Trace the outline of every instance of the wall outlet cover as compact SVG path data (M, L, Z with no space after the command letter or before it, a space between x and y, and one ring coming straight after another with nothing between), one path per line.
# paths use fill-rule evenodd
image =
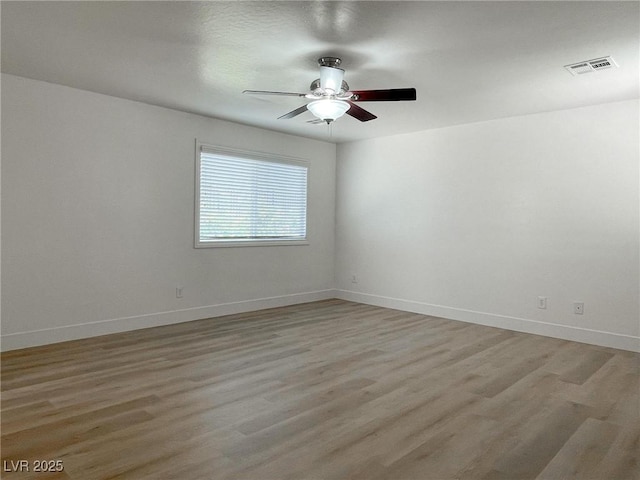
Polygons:
M537 301L537 307L540 309L546 309L547 307L547 297L542 296L538 296Z

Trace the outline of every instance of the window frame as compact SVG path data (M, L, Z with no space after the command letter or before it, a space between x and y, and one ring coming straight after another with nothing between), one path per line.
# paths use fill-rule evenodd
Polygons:
M196 139L195 158L194 239L194 248L198 249L209 248L277 246L300 246L309 244L309 193L310 185L309 178L311 170L309 161L301 158L263 152L244 150L202 142ZM283 164L295 165L305 167L307 171L306 180L305 217L305 237L301 239L261 239L257 238L225 240L221 239L206 241L200 241L200 214L201 180L200 176L201 168L201 155L204 149L209 153L244 159Z

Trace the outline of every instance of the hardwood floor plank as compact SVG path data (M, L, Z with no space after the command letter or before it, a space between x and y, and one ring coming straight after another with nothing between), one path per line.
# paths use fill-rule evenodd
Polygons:
M459 473L470 460L483 453L486 447L484 442L492 436L496 427L496 421L475 415L462 415L450 424L451 428L443 431L396 461L388 467L386 478L392 479L433 478L457 478Z
M583 384L587 380L615 355L611 353L602 351L587 351L586 359L584 355L578 364L573 368L560 376L560 380L567 382L578 384Z
M505 390L524 378L544 365L549 356L547 353L535 356L526 358L520 361L517 361L505 368L499 370L497 374L473 389L472 391L477 394L488 398L492 398Z
M7 479L57 478L67 480L145 479L216 480L359 480L548 479L639 480L640 418L640 355L632 353L338 300L327 300L2 353L0 360L2 373L1 410L2 460L61 459L66 469L53 477L27 472L5 472Z
M537 478L541 480L568 479L585 480L596 480L599 478L593 476L596 468L608 452L619 431L617 426L591 418L587 418L547 465Z
M79 441L85 436L95 437L120 428L139 422L144 422L149 420L153 417L141 408L159 400L158 396L152 395L142 398L117 404L56 422L46 424L22 430L2 436L2 459L7 460L11 458L27 459L29 458L38 459L38 455L42 456L54 452L61 447Z
M518 435L518 441L498 459L493 469L513 478L534 478L542 471L580 426L589 416L589 409L582 405L573 403L552 401L546 403L539 413L535 415L523 426Z
M356 392L369 385L376 383L370 379L358 378L340 383L331 387L323 392L314 392L302 398L295 398L293 401L280 404L269 410L266 414L243 423L237 426L237 430L244 434L249 435L287 420L289 418L305 412L311 409L322 406L346 394Z
M621 427L617 436L611 443L606 455L592 473L593 479L629 479L636 480L640 479L640 420L632 421Z

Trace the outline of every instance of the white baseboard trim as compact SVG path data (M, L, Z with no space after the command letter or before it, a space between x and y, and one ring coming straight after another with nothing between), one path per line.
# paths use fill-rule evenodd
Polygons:
M234 314L292 305L334 298L336 291L332 289L301 293L197 307L178 310L153 313L50 328L2 335L0 339L0 351L7 351L68 341L136 330Z
M640 352L640 337L587 329L514 317L462 309L382 296L344 290L335 290L335 298L366 304L416 313L488 326L502 328L508 330L545 336L636 352Z
M336 298L366 304L505 329L637 352L640 352L640 337L587 329L520 318L430 304L414 301L345 290L328 289L317 291L241 301L126 317L3 335L0 338L0 351L7 351L111 334L228 315Z

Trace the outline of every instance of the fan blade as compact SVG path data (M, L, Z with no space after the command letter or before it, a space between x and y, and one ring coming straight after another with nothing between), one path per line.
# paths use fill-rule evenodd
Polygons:
M279 117L277 118L280 119L287 119L292 118L298 115L307 111L307 105L304 105L286 114Z
M313 124L324 124L325 122L324 120L315 118L317 119L307 121L306 123Z
M289 96L304 97L307 95L302 93L286 92L269 91L253 90L245 90L241 93L245 94L260 95L270 95Z
M377 118L378 117L355 104L350 101L347 102L351 105L349 109L346 113L351 116L363 122L369 121Z
M403 88L401 89L371 90L360 90L352 91L354 96L350 99L353 101L411 101L416 100L416 88Z

